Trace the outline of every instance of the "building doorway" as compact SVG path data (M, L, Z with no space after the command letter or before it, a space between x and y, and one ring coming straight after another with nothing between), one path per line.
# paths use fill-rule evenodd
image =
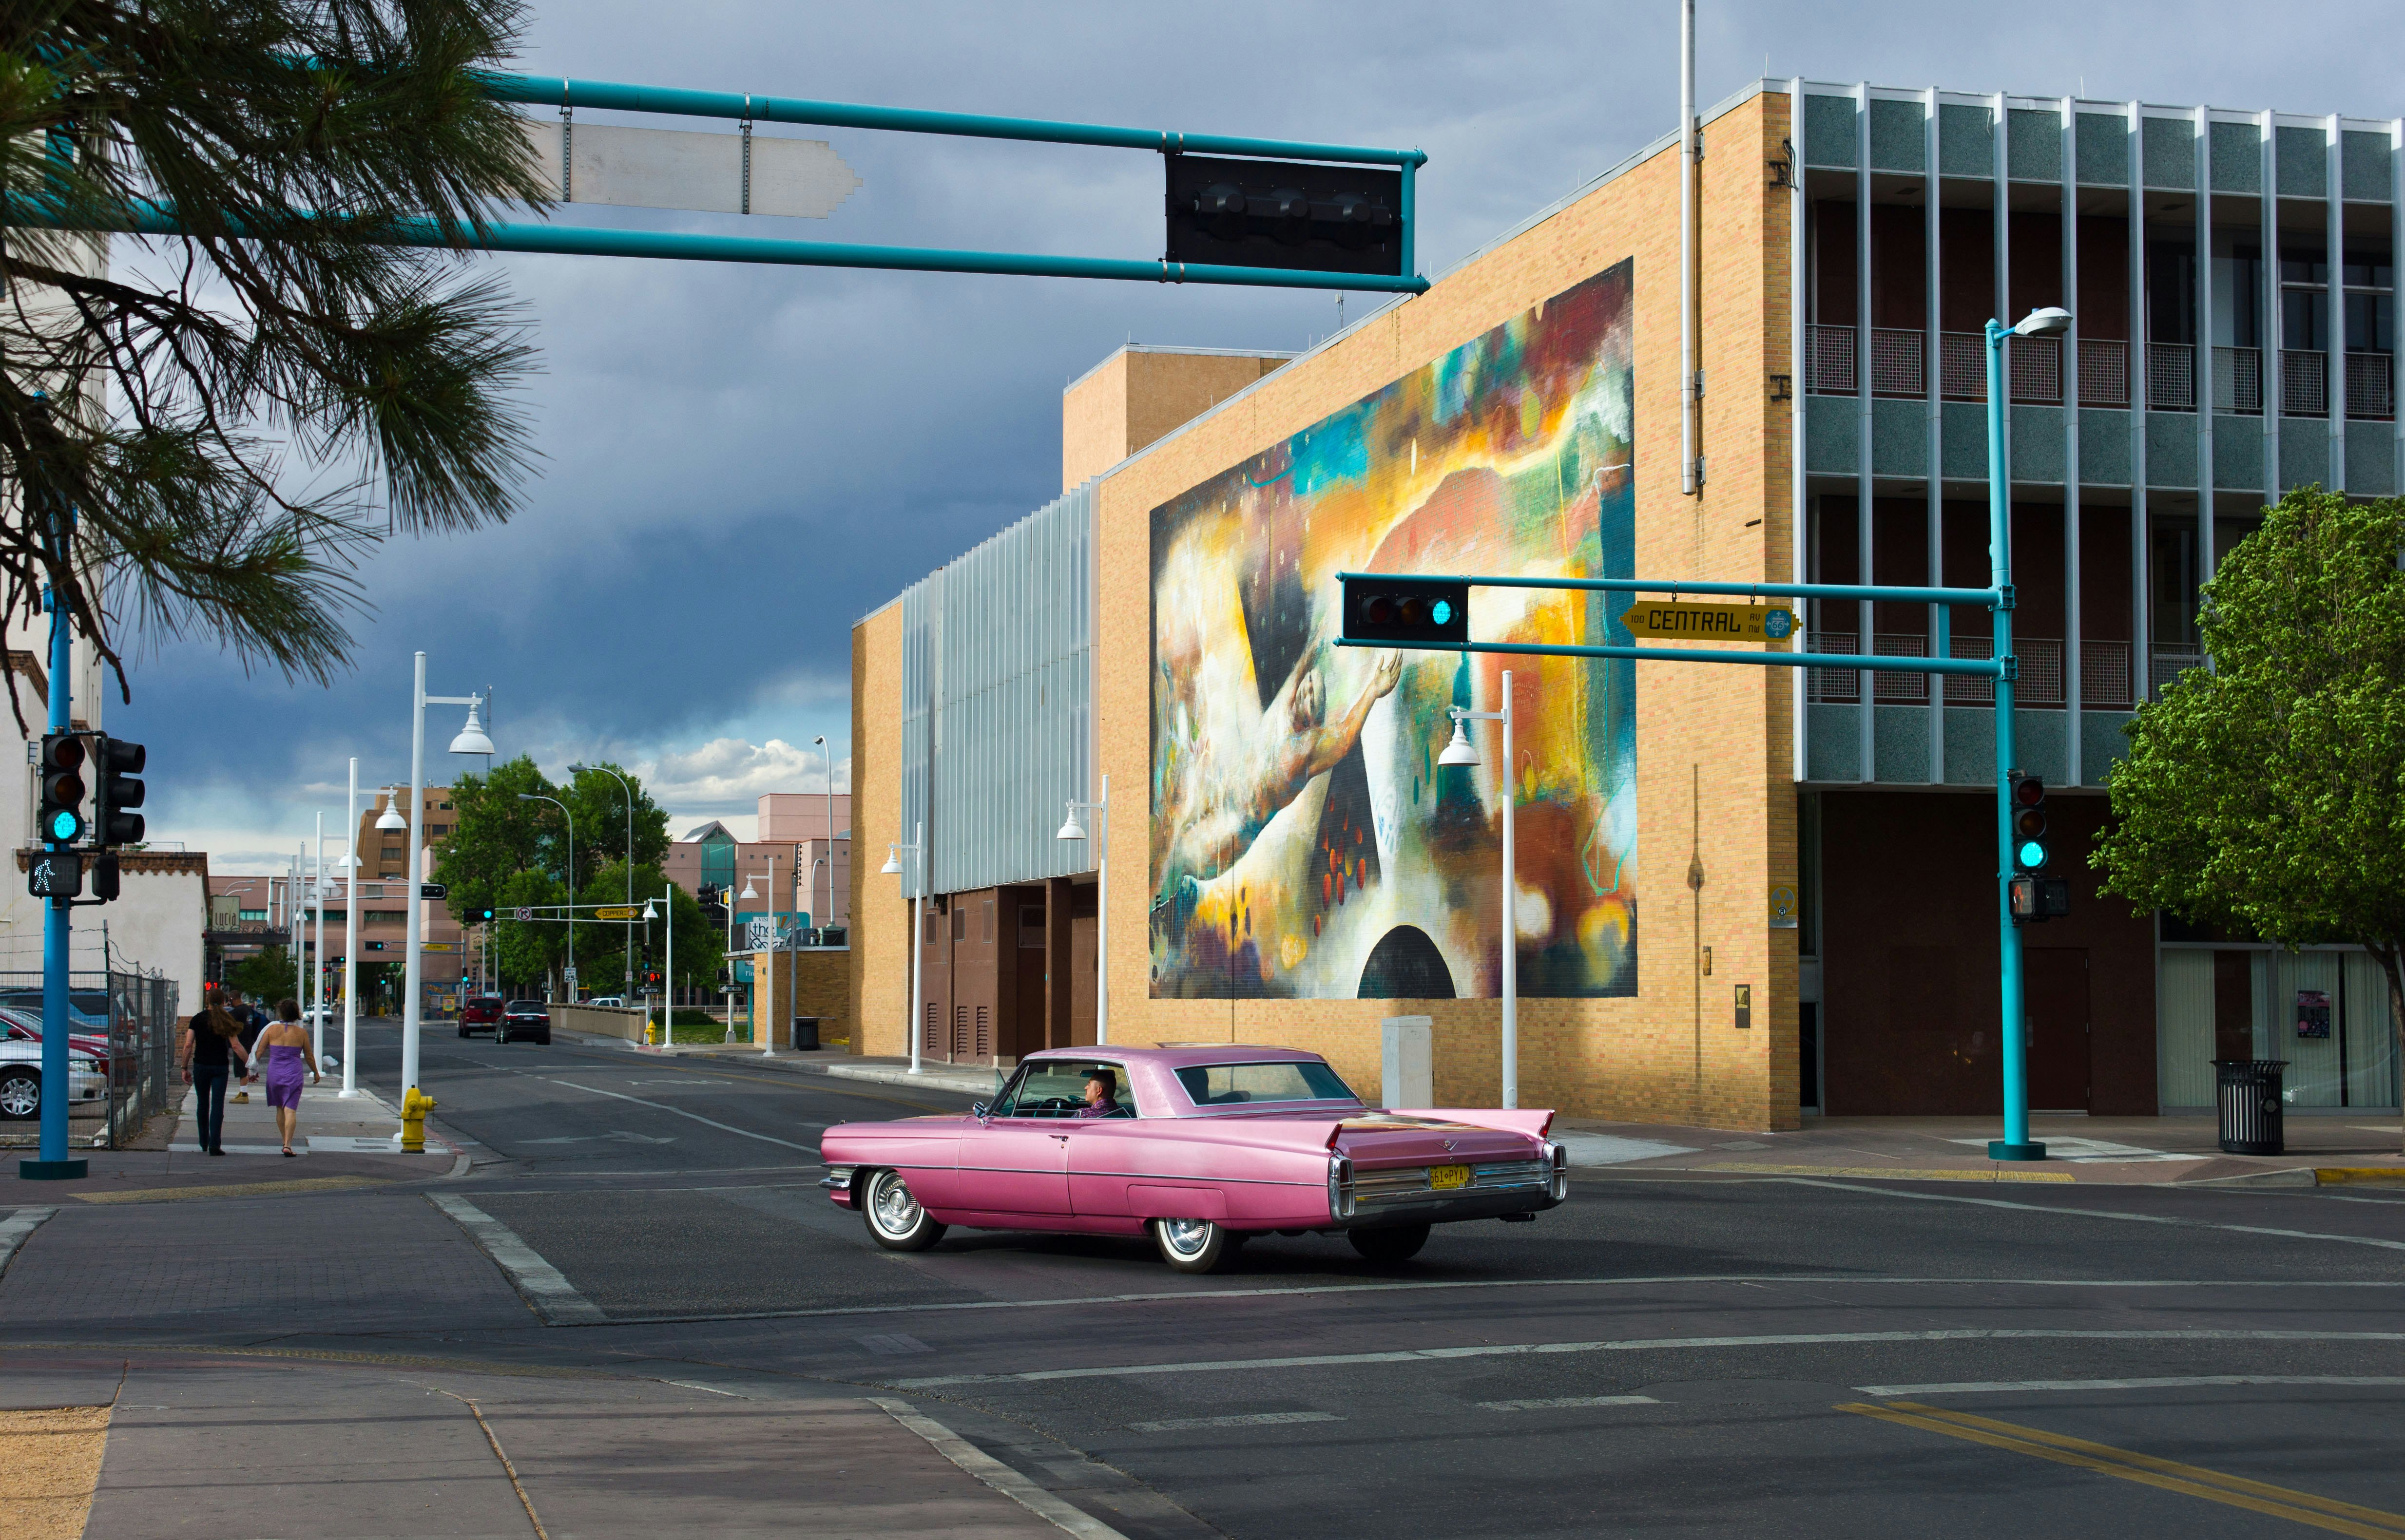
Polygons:
M2027 1073L2028 1105L2032 1111L2086 1112L2089 1107L2091 1080L2089 954L2085 948L2034 948L2024 951L2023 966L2025 1014L2028 1036Z

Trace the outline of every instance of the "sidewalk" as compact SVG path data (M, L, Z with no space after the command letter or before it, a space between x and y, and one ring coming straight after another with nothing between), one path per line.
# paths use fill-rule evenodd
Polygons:
M2286 1118L2285 1154L2274 1157L2222 1155L2213 1116L2089 1117L2032 1116L2031 1138L2049 1148L2043 1162L1994 1162L1986 1157L1986 1143L2001 1133L1996 1117L1808 1118L1801 1130L1779 1133L1742 1133L1688 1126L1560 1118L1553 1132L1569 1150L1572 1166L1633 1173L1655 1171L2034 1183L2306 1185L2405 1181L2398 1122L2342 1114Z
M381 1155L399 1154L400 1119L397 1113L376 1095L363 1088L351 1098L341 1097L338 1074L318 1085L303 1085L294 1147L297 1154ZM262 1083L249 1085L247 1102L234 1100L238 1086L229 1089L221 1143L230 1155L277 1155L282 1151L274 1113ZM187 1085L176 1111L176 1124L168 1147L173 1154L198 1155L195 1092ZM429 1145L440 1141L429 1136Z

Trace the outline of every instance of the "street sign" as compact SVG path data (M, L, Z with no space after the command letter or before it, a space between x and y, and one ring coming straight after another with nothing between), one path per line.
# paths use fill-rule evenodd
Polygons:
M1674 601L1638 601L1620 618L1638 639L1685 639L1747 642L1783 642L1793 637L1799 627L1794 611L1784 607Z
M514 910L514 919L523 922L532 920L534 917L532 908L528 906L520 906Z
M853 169L824 141L750 133L718 133L526 118L520 128L560 202L725 213L825 218L864 184Z
M421 943L421 951L427 953L453 953L461 950L459 943Z
M598 920L629 920L640 917L640 909L629 906L610 906L596 909L593 917Z
M419 886L419 897L424 900L437 900L444 898L447 894L447 885L439 883L426 883Z

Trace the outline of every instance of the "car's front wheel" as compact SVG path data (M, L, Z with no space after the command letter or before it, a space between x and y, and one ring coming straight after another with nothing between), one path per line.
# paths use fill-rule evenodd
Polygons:
M13 1068L0 1073L0 1117L15 1119L32 1118L38 1115L40 1101L40 1078L38 1072L21 1068Z
M1197 1219L1158 1219L1152 1225L1156 1244L1164 1261L1176 1271L1198 1274L1212 1272L1231 1250L1230 1233L1214 1221Z
M945 1234L947 1226L933 1220L910 1193L899 1171L880 1169L867 1174L861 1182L861 1208L870 1234L881 1247L892 1251L915 1252L932 1248Z
M1349 1230L1346 1237L1357 1253L1369 1261L1381 1264L1397 1264L1409 1260L1422 1249L1430 1235L1430 1225L1415 1225Z

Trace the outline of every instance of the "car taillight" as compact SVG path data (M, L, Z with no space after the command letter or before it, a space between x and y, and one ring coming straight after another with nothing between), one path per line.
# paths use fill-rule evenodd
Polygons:
M1559 1201L1568 1197L1567 1150L1564 1145L1549 1141L1546 1145L1551 1170L1550 1191L1552 1197Z
M1354 1172L1353 1164L1348 1157L1331 1155L1329 1167L1328 1186L1330 1216L1335 1219L1348 1219L1355 1214Z

